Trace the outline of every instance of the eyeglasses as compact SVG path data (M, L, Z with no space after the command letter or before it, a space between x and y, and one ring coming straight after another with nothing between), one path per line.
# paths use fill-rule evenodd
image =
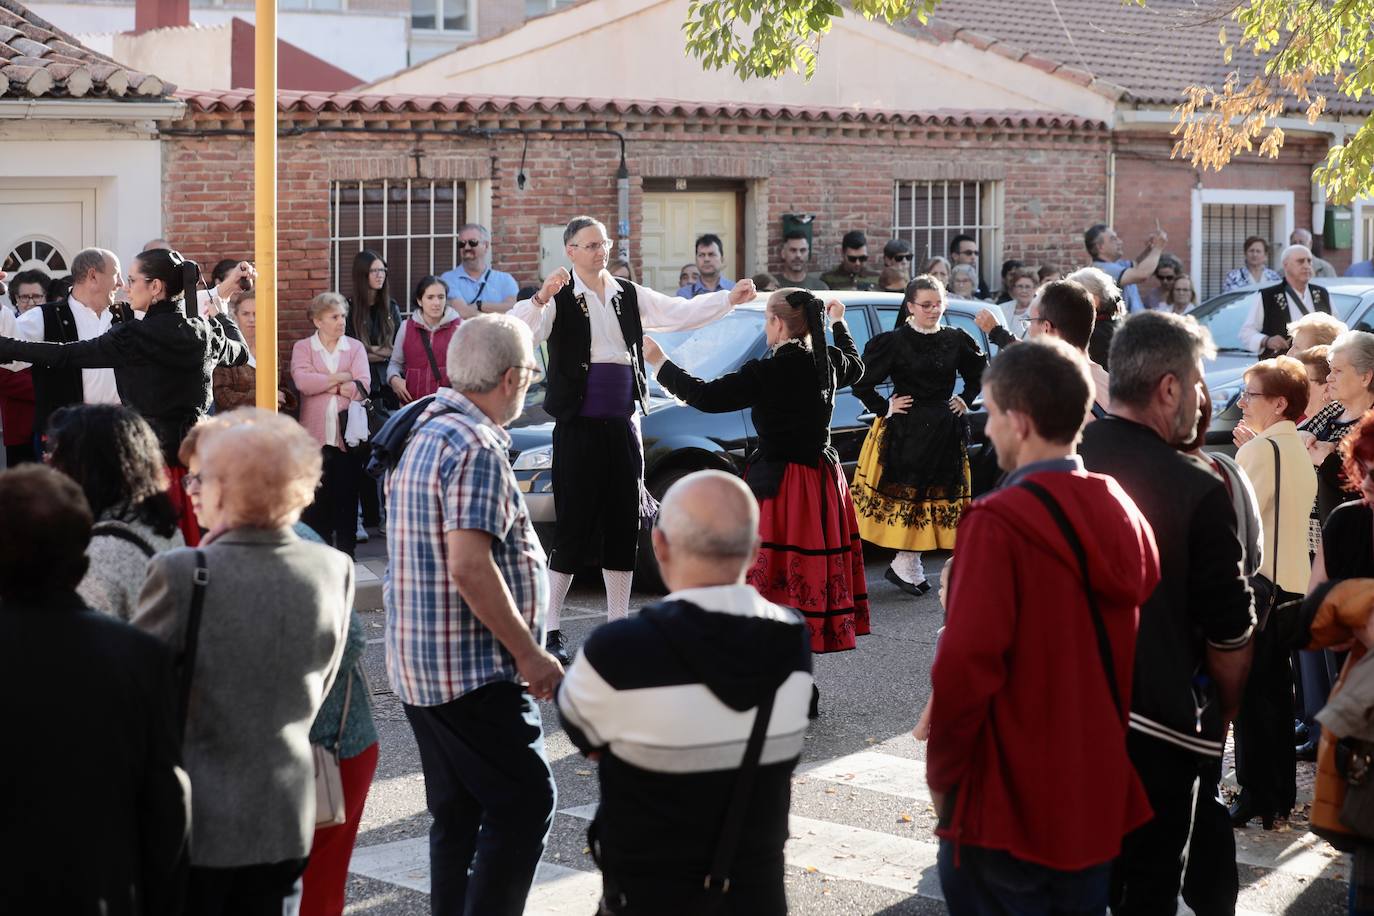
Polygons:
M477 239L470 239L468 240L459 240L457 244L459 248L468 248L475 249L481 247L483 240Z
M599 241L580 245L571 245L570 247L581 249L589 253L595 253L599 251L608 251L612 248L614 243L610 240Z
M1156 274L1156 279L1162 283L1175 281L1178 276L1171 274Z
M511 367L529 373L529 384L536 384L545 378L545 373L540 367L519 365Z
M846 255L846 260L851 263L866 263L870 258L866 255L852 256L854 255Z
M1041 317L1029 317L1025 319L1029 324L1044 323L1052 326L1052 322L1048 319Z
M27 294L17 295L15 298L16 303L28 303L39 304L43 302L46 297L40 293L38 294Z
M198 489L202 483L202 476L197 473L187 473L182 479L181 483L185 491L189 493L194 489Z
M937 301L933 302L918 302L912 303L912 307L926 309L939 309L944 307L943 303Z
M1238 402L1248 402L1254 399L1269 397L1264 393L1251 391L1247 389L1241 392L1238 398Z
M385 275L388 273L388 269L384 267L374 267L367 272L371 275Z

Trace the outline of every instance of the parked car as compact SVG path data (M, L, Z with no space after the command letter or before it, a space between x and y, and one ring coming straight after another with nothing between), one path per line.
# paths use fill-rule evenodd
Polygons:
M1234 454L1230 436L1241 415L1237 400L1242 389L1244 371L1256 362L1257 356L1241 344L1239 332L1258 298L1259 290L1273 284L1256 284L1212 297L1187 313L1209 329L1217 348L1217 357L1205 365L1205 379L1214 404L1214 421L1208 434L1208 446ZM1312 282L1326 288L1330 294L1333 314L1354 330L1374 330L1374 283L1361 278L1323 278Z
M678 401L651 380L648 416L639 417L644 443L646 486L655 497L661 497L673 482L697 470L716 469L742 475L747 457L758 443L748 410L719 414L706 414ZM692 374L709 379L731 372L747 361L764 355L767 349L764 333L764 296L736 309L733 313L698 330L654 335L671 359ZM551 477L553 421L542 409L543 385L532 387L523 415L511 426L512 464L538 532L547 542L555 519ZM825 295L845 303L847 323L861 352L871 336L895 327L902 300L900 293L837 291ZM874 418L849 388L838 391L831 426L832 441L847 475L852 477L864 439ZM965 330L988 352L996 351L973 320L984 304L951 299L943 323ZM976 468L975 491L987 490L996 474L977 466L986 416L980 397L971 406L969 417L972 434L970 457ZM642 539L638 572L641 586L658 589L661 585L647 535Z

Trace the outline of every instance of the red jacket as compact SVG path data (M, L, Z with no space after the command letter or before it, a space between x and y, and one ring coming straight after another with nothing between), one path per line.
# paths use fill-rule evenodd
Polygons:
M0 368L0 423L3 427L3 445L10 446L30 444L33 439L35 411L35 400L31 369L27 368L17 371Z
M974 502L960 523L947 602L947 620L932 670L933 698L927 761L928 782L933 792L956 792L950 824L936 833L959 843L1008 852L1017 858L1059 870L1077 870L1111 861L1119 852L1123 836L1152 817L1145 793L1126 751L1127 719L1113 706L1076 557L1046 508L1027 489L1011 485ZM1158 556L1151 529L1133 502L1112 478L1083 472L1047 472L1030 475L1058 501L1087 549L1090 576L1108 632L1122 704L1129 711L1138 609L1155 587L1159 577Z

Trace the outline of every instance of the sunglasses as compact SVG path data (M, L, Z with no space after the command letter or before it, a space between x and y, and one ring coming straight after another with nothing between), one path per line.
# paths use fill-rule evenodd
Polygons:
M468 240L459 240L457 244L459 248L468 248L475 249L480 247L484 243L480 240L470 239Z
M912 260L913 255L909 254L899 254L891 257L892 260L900 262L907 262Z
M867 255L855 256L850 256L846 255L846 260L851 263L866 263L869 259Z

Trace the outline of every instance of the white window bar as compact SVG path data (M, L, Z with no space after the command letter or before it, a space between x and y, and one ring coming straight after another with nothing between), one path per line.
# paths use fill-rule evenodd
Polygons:
M370 240L391 269L392 295L408 314L414 305L409 300L409 291L417 280L415 272L427 263L424 273L439 275L458 263L456 227L464 221L458 219L459 209L466 202L465 186L457 181L426 181L406 179L405 183L386 181L334 182L331 195L331 247L334 288L340 290L343 272L348 269L352 254L365 249ZM355 231L345 232L342 210L352 202L346 200L345 190L357 194L357 225ZM449 195L452 220L451 227L440 233L438 197L441 193ZM428 225L415 226L414 195L428 194ZM403 225L389 219L394 193L399 204L402 192L406 198ZM449 237L451 257L448 263L436 263L435 256L443 250L436 244L442 236ZM370 210L375 219L375 206L381 207L380 226L367 223ZM368 203L368 191L380 191L381 198Z
M925 259L946 253L949 238L957 234L969 234L976 239L980 247L981 268L985 275L999 266L1001 226L1000 200L995 182L931 181L894 182L892 237L904 239L911 244L919 261L912 266L918 270ZM950 200L950 191L956 192L957 208ZM925 238L923 253L919 239L923 234Z

